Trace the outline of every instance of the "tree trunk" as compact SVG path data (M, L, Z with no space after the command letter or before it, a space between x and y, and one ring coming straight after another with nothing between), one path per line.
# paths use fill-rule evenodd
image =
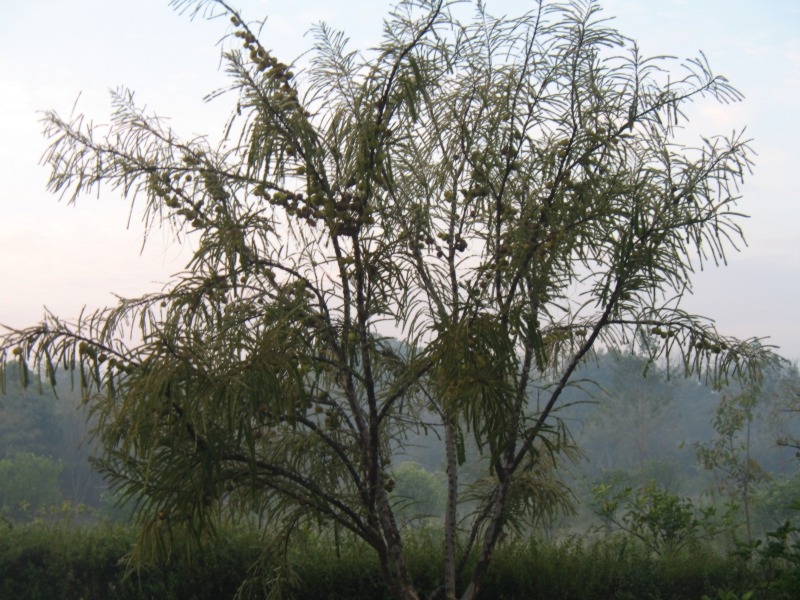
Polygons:
M749 497L750 463L750 438L751 424L748 418L747 427L746 448L745 465L743 487L744 494L743 495L746 522L747 534L747 542L751 543L751 527L749 509Z
M493 560L492 554L504 526L507 497L510 485L510 477L506 475L501 484L495 503L495 508L493 516L485 537L482 549L472 579L461 600L475 600L479 593L490 564Z
M639 428L636 445L637 445L638 459L640 476L641 480L644 485L644 448L646 435L644 421L645 423L645 409L643 400L640 395L639 402Z
M399 600L420 600L415 589L404 559L400 534L387 496L383 488L378 488L376 498L377 510L387 549L388 558L393 568L389 580L384 574L384 580L394 596Z
M448 488L448 493L445 520L445 594L446 600L456 600L456 539L458 479L457 474L457 464L454 431L452 422L448 417L445 421L445 433Z

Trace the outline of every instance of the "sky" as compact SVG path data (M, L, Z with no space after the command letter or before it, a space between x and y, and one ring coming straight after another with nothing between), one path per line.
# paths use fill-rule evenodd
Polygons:
M48 170L38 163L48 143L41 134L41 111L52 109L67 117L73 109L100 124L109 121L110 90L123 86L135 90L138 103L171 120L171 126L185 138L203 134L217 140L234 103L232 96L205 104L202 97L227 82L219 67L220 39L231 27L227 20L205 21L176 13L166 0L0 0L4 16L0 23L0 323L13 327L33 325L46 309L64 318L75 317L81 311L116 304L115 295L133 297L156 290L187 263L191 251L174 244L165 232L156 232L143 247L143 228L134 207L112 190L68 205L46 190ZM744 129L758 155L753 174L745 178L739 209L751 217L743 224L748 245L729 255L728 265L696 273L693 293L682 306L689 311L714 318L721 332L742 338L763 337L790 360L800 360L800 4L795 0L605 0L601 4L623 34L638 41L643 54L692 58L703 50L715 72L725 75L746 97L740 104L721 105L707 99L688 108L691 122L681 136L694 142L701 135L727 134ZM267 17L261 40L285 63L310 48L309 28L322 20L350 35L352 48L367 49L379 41L382 20L392 4L378 0L231 0L249 20ZM534 6L530 1L486 0L490 13L516 15Z

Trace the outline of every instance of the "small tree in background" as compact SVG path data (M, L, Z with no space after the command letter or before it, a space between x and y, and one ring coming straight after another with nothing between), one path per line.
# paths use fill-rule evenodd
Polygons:
M751 455L751 428L760 389L755 383L751 383L735 396L724 396L717 407L713 425L717 434L714 440L706 444L696 443L698 461L708 470L713 472L718 492L741 504L744 510L747 542L751 542L751 503L759 485L769 480L769 476Z
M800 458L800 434L798 434L798 416L800 416L800 377L798 373L797 364L793 364L782 370L779 374L777 385L769 393L770 409L770 419L776 438L776 445L794 450L796 458Z
M675 145L674 132L686 103L707 96L726 103L741 98L724 78L713 75L704 58L687 62L670 77L602 19L597 3L542 4L522 17L495 19L476 3L473 18L460 19L467 6L422 0L401 1L386 21L381 46L366 56L347 50L344 35L323 25L314 28L315 50L305 71L284 63L260 43L253 27L226 2L174 0L176 8L232 19L232 31L224 58L238 102L225 142L213 148L203 138L183 140L160 120L138 109L127 89L113 94L114 116L108 129L46 113L50 188L72 200L105 184L142 203L147 227L168 226L197 236L197 251L185 270L157 294L122 300L118 306L69 322L48 315L40 325L7 333L1 351L51 377L57 368L73 369L97 420L95 432L103 450L96 463L122 492L137 501L141 532L135 555L141 561L168 551L176 535L213 532L226 516L257 514L286 544L299 523L332 523L374 547L388 591L396 599L418 599L391 499L395 484L392 459L409 435L431 426L442 431L447 460L443 574L437 594L472 599L481 591L503 530L536 523L571 505L568 490L557 478L559 462L574 449L565 425L557 417L561 394L599 345L609 348L634 344L645 330L659 341L644 348L649 360L679 356L685 374L702 374L713 384L756 375L774 356L756 342L723 337L710 322L678 308L697 264L723 261L728 242L739 238L736 189L750 165L748 145L741 136L705 138L697 149ZM467 436L471 436L486 469L468 487L458 480ZM475 508L469 520L458 521L457 504L467 498ZM282 573L261 579L277 592L286 580ZM386 324L400 342L388 343Z

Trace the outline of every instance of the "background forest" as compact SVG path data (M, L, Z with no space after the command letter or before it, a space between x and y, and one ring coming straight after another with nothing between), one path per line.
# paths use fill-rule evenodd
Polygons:
M786 507L800 495L799 461L794 443L800 436L798 408L798 372L795 364L768 372L758 389L749 390L748 402L741 404L742 391L735 388L716 393L699 381L671 375L665 365L648 367L641 356L601 353L597 362L583 370L581 381L564 395L560 416L574 438L577 459L564 470L565 480L574 493L575 514L557 514L540 533L552 538L557 532L582 534L608 522L602 514L601 496L652 486L704 506L734 501L735 532L745 539L743 480L748 479L748 498L754 538L790 519L798 520ZM0 398L0 515L8 522L28 522L37 518L52 519L69 514L77 524L100 520L127 521L132 507L118 507L113 492L91 466L92 440L87 436L93 421L81 404L79 386L72 387L68 374L60 374L54 393L46 383L40 386L35 376L24 390L11 367L5 380L6 394ZM444 445L439 431L433 428L410 443L405 460L396 465L397 486L394 493L410 526L439 523L446 496ZM720 421L729 405L731 414L744 414L738 426ZM738 458L745 473L729 473ZM719 447L729 450L727 457L719 454Z

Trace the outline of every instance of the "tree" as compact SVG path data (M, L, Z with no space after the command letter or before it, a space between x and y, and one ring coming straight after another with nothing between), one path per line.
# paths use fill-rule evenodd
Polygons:
M88 459L91 452L89 444L84 444L84 438L89 428L80 393L69 390L69 376L62 373L52 381L53 389L48 389L42 381L41 372L31 376L31 386L24 390L20 385L17 369L18 365L12 364L5 375L7 385L4 396L0 398L0 458L14 459L18 455L29 455L38 458L58 459L62 495L70 499L73 507L83 504L99 505L101 491L105 487L98 473L92 471ZM32 488L39 484L30 481ZM25 464L32 463L27 458Z
M437 517L442 514L444 481L441 473L431 473L410 462L406 462L398 467L394 474L396 478L395 493L404 505L402 511L403 515L409 522L430 517Z
M755 410L761 390L757 383L751 382L733 397L724 395L717 408L713 423L717 435L711 442L695 444L699 463L714 474L718 491L728 496L735 502L740 501L744 508L747 542L751 542L751 505L753 497L760 484L769 480L769 476L751 455L751 429Z
M0 458L8 458L19 453L29 453L43 456L58 457L62 448L62 421L55 398L50 389L42 386L39 378L33 377L35 385L25 389L20 385L16 365L11 365L6 376L7 384L4 395L0 399Z
M600 17L597 3L543 4L518 18L494 18L478 3L473 18L459 18L462 5L424 0L401 1L386 21L383 40L373 54L349 52L344 35L322 24L314 28L315 46L306 70L282 63L258 41L257 29L223 0L173 0L174 7L211 17L227 14L233 23L224 59L238 102L224 143L212 148L203 137L184 141L161 120L137 108L130 90L115 91L113 121L107 130L49 112L45 117L51 189L70 200L106 185L143 204L146 227L167 226L197 236L197 250L186 270L157 294L121 300L118 306L69 322L48 314L40 325L7 333L0 349L20 363L74 369L98 423L94 431L104 451L96 463L122 492L139 501L139 560L161 553L181 531L213 531L224 515L257 513L289 539L298 522L331 522L375 548L386 587L397 600L418 598L391 500L393 459L413 432L437 427L444 440L448 479L444 524L444 572L438 593L454 599L459 577L470 580L461 598L477 597L504 529L535 523L570 505L569 492L558 478L558 465L575 452L567 428L558 417L561 394L596 348L635 344L650 329L660 343L644 348L650 361L664 355L714 384L754 375L775 358L766 347L720 335L711 323L678 308L698 264L721 261L741 232L734 210L737 186L752 163L743 136L705 138L699 148L676 147L673 133L687 103L708 95L724 103L741 96L701 58L684 63L682 74L669 75ZM469 437L482 457L483 474L468 485L458 481ZM457 504L467 498L475 509L470 521L458 521Z
M776 478L764 485L755 498L754 506L755 520L760 526L761 531L767 531L783 524L786 520L790 520L793 525L798 525L797 519L798 515L790 506L796 502L800 502L800 473L796 472L791 476Z
M800 459L800 436L797 432L798 428L796 418L800 411L800 378L798 374L797 364L788 366L777 374L777 381L772 387L768 394L770 402L770 420L776 436L776 444L780 447L786 447L796 450L796 457Z
M58 480L62 467L61 463L50 458L38 456L26 452L22 452L0 461L0 517L6 518L6 514L15 519L30 519L40 511L53 507L61 498Z

